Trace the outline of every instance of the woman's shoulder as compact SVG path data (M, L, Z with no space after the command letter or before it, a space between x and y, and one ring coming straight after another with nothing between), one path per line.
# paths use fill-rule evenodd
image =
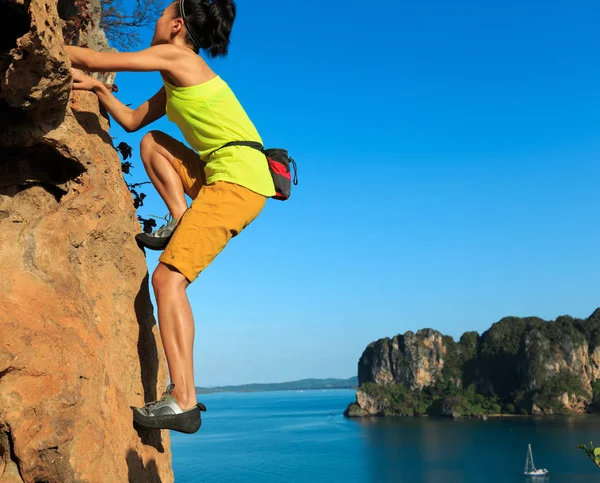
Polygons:
M200 56L187 49L183 49L179 47L174 47L178 50L173 52L177 57L173 64L173 68L165 72L161 72L163 79L172 86L179 87L187 87L199 85L209 81L218 76ZM187 50L187 52L181 52L181 50Z

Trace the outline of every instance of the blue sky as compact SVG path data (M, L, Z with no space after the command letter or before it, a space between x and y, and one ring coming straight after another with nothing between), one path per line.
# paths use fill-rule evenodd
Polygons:
M298 162L300 183L287 203L271 200L257 221L235 239L187 291L196 317L195 369L197 385L282 381L308 377L349 377L356 374L357 362L367 344L379 338L429 326L456 337L466 330L482 331L506 315L553 317L563 314L586 318L600 303L598 196L600 141L600 40L597 34L598 2L578 0L569 2L524 0L497 2L424 0L419 2L290 0L240 0L229 57L209 63L232 87L269 147L286 147ZM162 87L157 73L119 73L117 79L120 99L136 106ZM163 119L142 131L127 135L115 123L111 135L134 146L134 173L129 182L146 180L138 153L139 139L150 129L160 129L182 140L176 126ZM148 197L139 214L165 214L166 208L150 186L144 187ZM157 265L157 254L148 254L150 271ZM151 31L142 36L149 43Z

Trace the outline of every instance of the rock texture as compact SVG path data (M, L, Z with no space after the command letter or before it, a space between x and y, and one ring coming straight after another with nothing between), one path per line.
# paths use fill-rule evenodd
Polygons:
M356 402L350 405L346 414L350 416L413 414L432 413L456 417L463 415L478 416L496 409L509 413L546 415L560 413L579 413L600 410L600 308L587 319L574 319L566 315L550 322L534 317L526 318L507 317L498 322L482 335L471 332L464 333L459 342L430 329L379 340L370 344L365 350L358 364L359 387Z
M5 0L0 6L0 308L0 482L172 482L168 432L138 432L133 429L130 407L155 399L166 385L166 370L149 295L147 270L144 255L133 239L139 229L131 199L122 177L120 161L107 132L109 121L100 114L97 98L91 93L70 93L70 66L64 51L55 0Z
M397 335L391 339L385 338L370 344L364 352L359 363L359 385L366 382L372 382L382 384L400 383L411 389L421 390L441 379L444 366L444 358L446 350L439 332L429 329L419 331L415 334L409 331L402 335Z
M87 2L75 2L75 0L58 0L57 9L60 17L59 23L63 30L67 32L67 36L72 38L69 43L75 45L92 49L96 51L105 52L118 51L110 46L104 31L97 26L101 25L102 15L102 8L100 0L90 0ZM93 77L98 79L107 84L113 84L115 79L115 73L99 72L89 73ZM88 20L82 27L82 29L77 29L74 25L81 16L81 7L85 8L85 15Z

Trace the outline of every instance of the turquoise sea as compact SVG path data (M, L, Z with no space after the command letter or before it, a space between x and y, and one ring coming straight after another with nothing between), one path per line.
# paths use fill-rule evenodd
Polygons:
M600 444L600 416L494 419L480 421L419 418L348 420L341 415L348 403L354 401L354 392L349 390L245 393L229 393L202 395L198 398L207 405L208 412L203 414L203 426L195 435L172 434L173 464L176 482L316 483L334 482L461 483L551 482L578 483L600 482L600 471L576 445L594 440ZM528 479L523 476L528 442L532 444L536 466L549 469L551 477Z

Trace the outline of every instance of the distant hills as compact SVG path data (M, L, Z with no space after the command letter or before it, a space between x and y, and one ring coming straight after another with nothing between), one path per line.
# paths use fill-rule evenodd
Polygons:
M196 387L196 394L204 394L224 392L254 392L273 391L296 390L313 390L336 389L356 389L358 386L358 376L347 379L338 379L334 378L320 379L305 379L291 382L275 383L260 383L232 386L223 386L210 388L200 387Z

